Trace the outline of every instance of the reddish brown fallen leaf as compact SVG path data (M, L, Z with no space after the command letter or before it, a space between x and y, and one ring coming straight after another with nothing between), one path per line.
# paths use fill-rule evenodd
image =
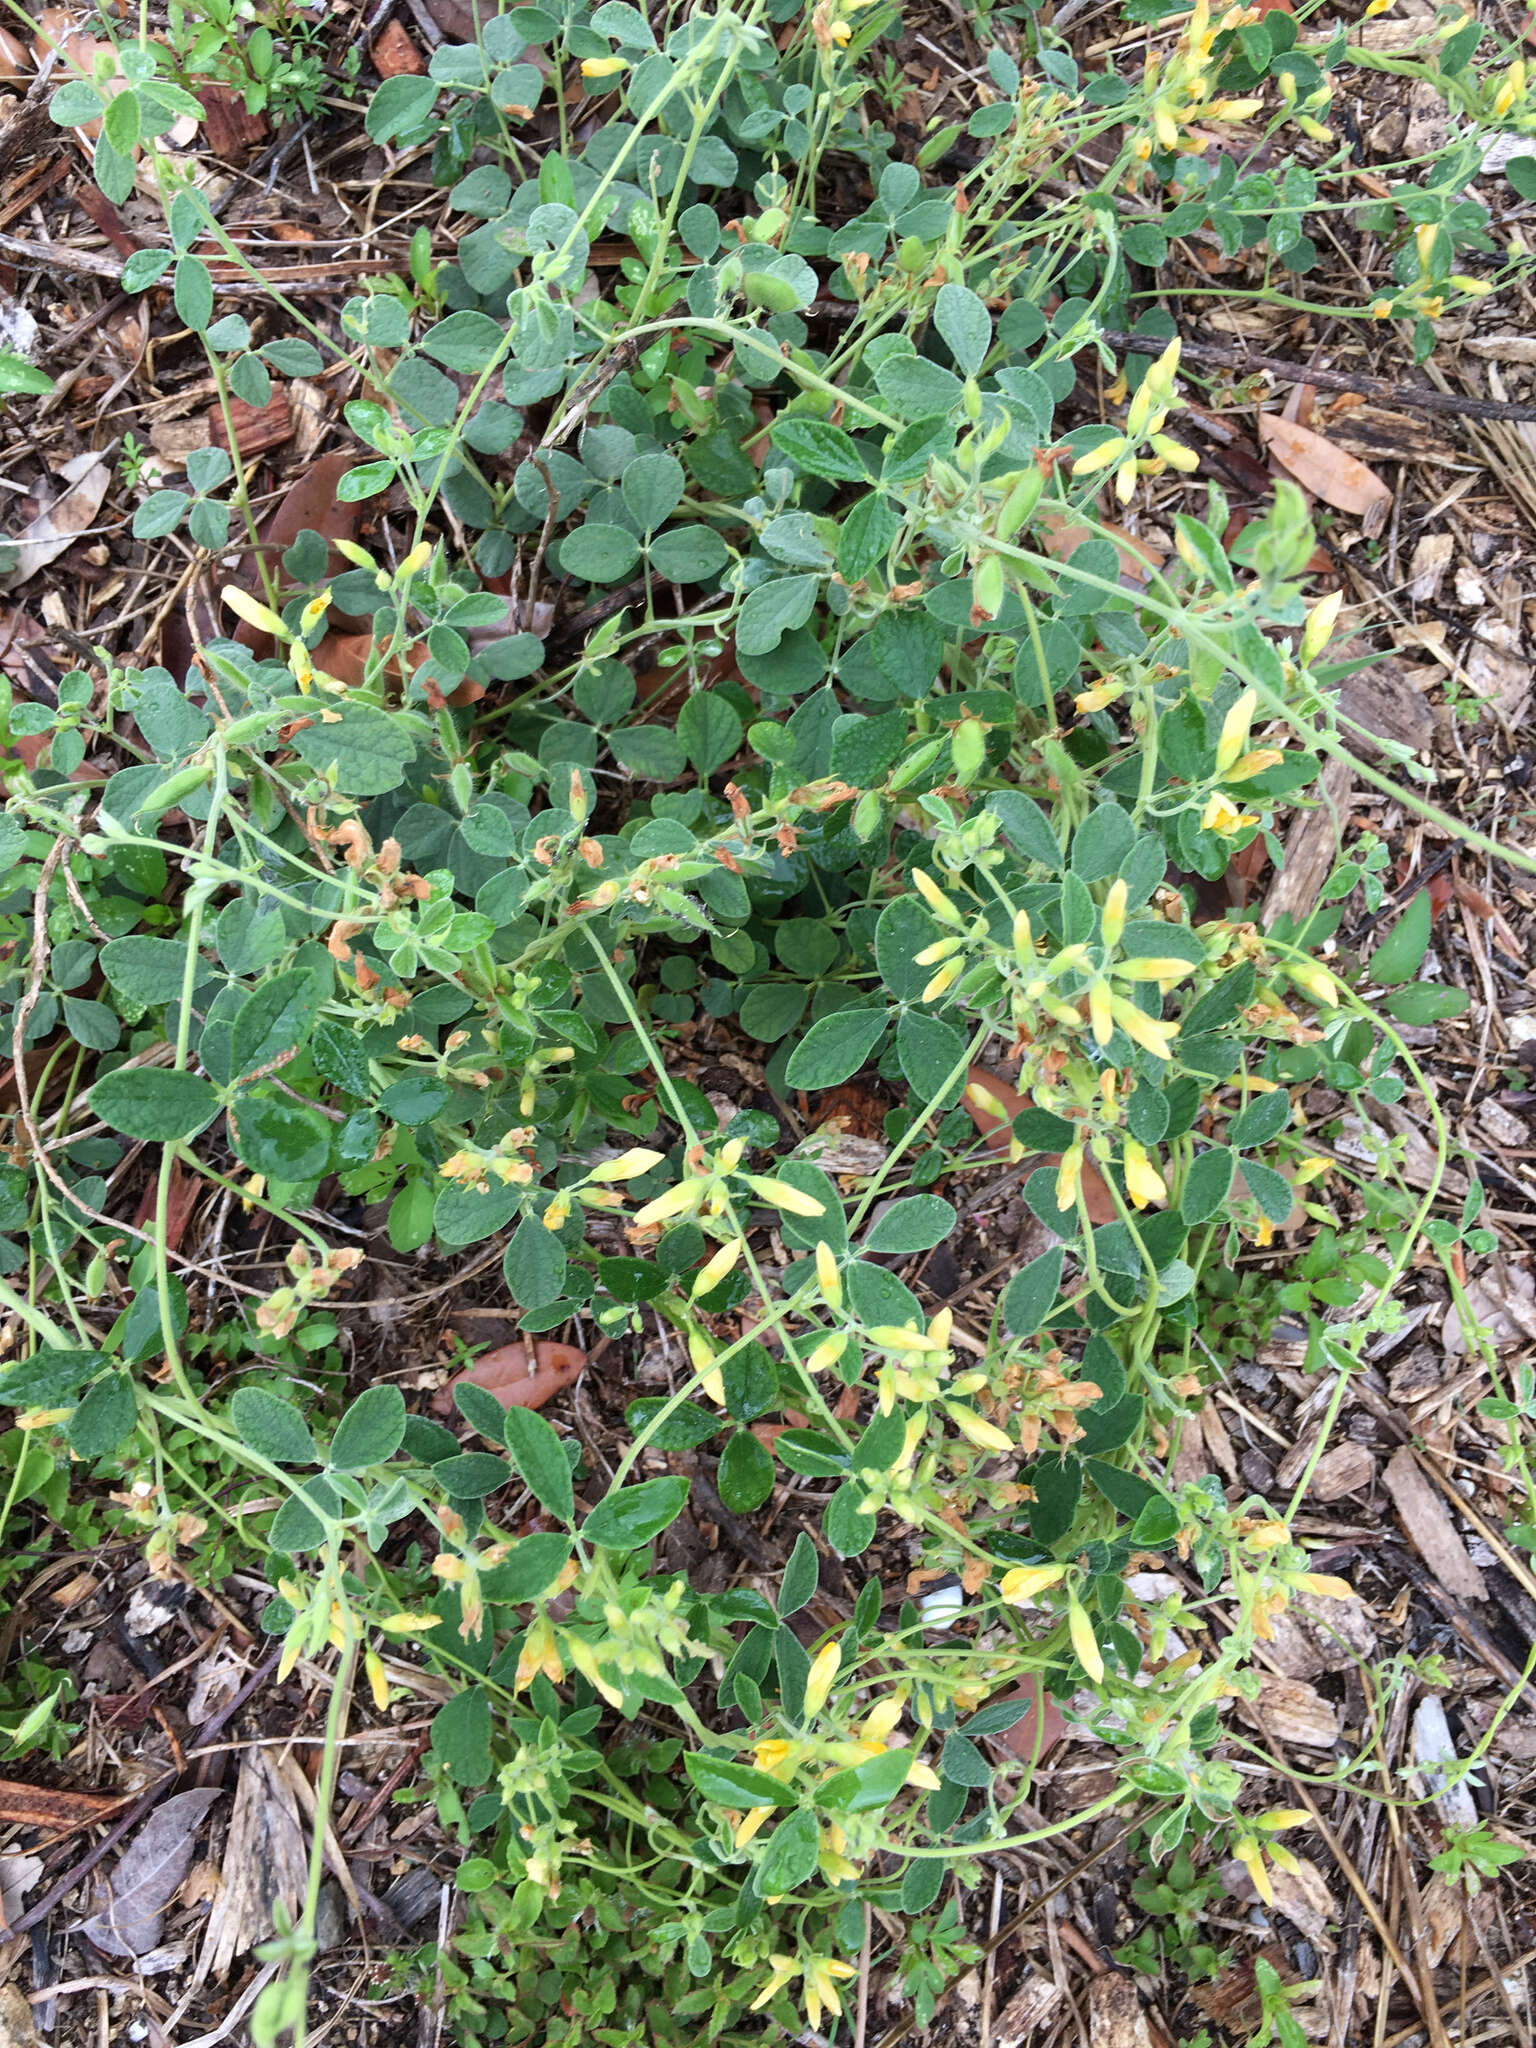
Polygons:
M998 1695L989 1705L1007 1700L1026 1699L1031 1702L1029 1709L1011 1728L985 1738L996 1752L1014 1761L1031 1763L1047 1754L1066 1731L1066 1724L1051 1695L1042 1692L1037 1679L1031 1675L1008 1692Z
M166 1245L170 1251L179 1251L202 1185L200 1177L184 1171L180 1159L173 1159L168 1193ZM158 1182L153 1177L147 1184L134 1219L136 1226L141 1229L149 1228L157 1214Z
M370 53L374 68L381 79L402 75L425 75L428 67L409 35L397 21L390 21L373 42Z
M989 1150L1005 1155L1010 1147L1012 1119L1029 1106L1021 1093L1010 1083L990 1070L974 1065L969 1070L969 1081L983 1086L1007 1111L1006 1121L974 1101L968 1088L963 1101ZM1118 1213L1111 1194L1092 1161L1084 1161L1083 1184L1090 1221L1097 1226L1118 1220ZM1037 1168L1054 1168L1059 1166L1062 1154L1036 1154Z
M1259 415L1260 438L1272 456L1294 480L1328 504L1359 519L1367 537L1382 531L1393 498L1390 489L1372 470L1315 431L1271 413Z
M1139 587L1148 581L1149 570L1162 568L1165 558L1159 550L1112 522L1101 522L1102 531L1113 540L1119 552L1121 579ZM1094 530L1083 524L1068 521L1064 515L1048 512L1040 515L1037 528L1041 546L1056 559L1064 561L1094 535Z
M516 1340L486 1353L435 1397L433 1407L440 1413L451 1413L453 1387L470 1383L492 1393L504 1407L540 1408L579 1377L587 1362L587 1352L581 1348L540 1338L533 1346L533 1365L530 1371L526 1341Z
M108 1795L40 1787L0 1778L0 1821L20 1826L45 1828L55 1833L72 1831L94 1823L121 1806L133 1795Z

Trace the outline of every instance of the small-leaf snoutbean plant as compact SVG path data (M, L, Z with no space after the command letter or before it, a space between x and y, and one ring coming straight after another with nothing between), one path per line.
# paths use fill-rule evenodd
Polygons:
M196 106L160 45L103 20L109 55L54 95L61 126L101 121L93 173L109 200L158 189L168 225L122 279L193 338L226 412L335 362L353 366L351 533L264 547L238 442L189 460L185 491L145 479L133 531L253 562L187 673L103 662L63 679L56 707L10 706L8 735L49 734L44 765L7 765L8 1009L38 1169L0 1168L0 1291L21 1337L1 1375L11 1518L75 1474L104 1482L157 1570L257 1551L284 1662L335 1657L320 1799L330 1799L355 1680L387 1715L422 1665L444 1682L422 1786L463 1857L464 1923L421 1963L468 2039L703 2042L834 2023L867 1943L923 2013L970 1952L945 1881L1042 1835L1024 1816L1035 1774L988 1747L1050 1695L1113 1748L1158 1860L1218 1830L1265 1885L1294 1813L1245 1811L1221 1716L1292 1595L1346 1590L1311 1571L1282 1504L1168 1481L1168 1451L1211 1371L1197 1325L1213 1277L1296 1219L1333 1227L1306 1089L1390 1102L1421 1079L1393 1025L1326 965L1343 900L1295 930L1205 908L1210 883L1348 750L1324 658L1338 605L1308 598L1315 533L1291 486L1231 544L1220 490L1175 515L1167 560L1107 522L1151 480L1194 471L1175 322L1135 281L1194 226L1262 259L1261 301L1303 306L1336 75L1363 57L1287 14L1194 10L1143 74L1087 73L1037 24L1021 62L995 47L958 181L942 128L907 163L865 100L892 10L845 0L675 10L659 29L623 1L507 10L373 94L363 121L381 150L420 151L466 230L319 322L278 292L223 313L208 250L256 278L163 139ZM340 1403L337 1321L362 1255L326 1237L322 1187L379 1207L395 1255L499 1263L524 1336L583 1330L668 1356L671 1392L632 1399L611 1473L566 1426L460 1383L452 1428L383 1383ZM1486 211L1463 196L1482 123L1530 124L1523 74L1474 72L1473 49L1427 26L1420 69L1452 82L1468 138L1382 203L1402 293L1328 314L1419 322L1503 279ZM780 1097L872 1078L888 1104L880 1164L851 1183L758 1107L725 1118L682 1067L701 1029L752 1048ZM1003 1148L1049 1241L973 1328L892 1269L954 1238ZM170 1246L171 1190L190 1175L271 1220L288 1251L282 1284L193 1313L197 1263ZM732 1517L758 1516L791 1479L805 1517L777 1576L707 1594L661 1561L702 1469ZM252 2013L256 2040L304 2039L322 1865L318 1845L302 1910L263 1953L284 1966ZM1316 1362L1344 1385L1407 1263L1433 1189L1372 1271L1377 1307L1313 1331ZM1079 373L1138 321L1157 352L1127 359L1110 421L1062 425ZM832 151L865 179L865 210L833 225L820 192ZM152 1162L152 1223L113 1217L131 1147ZM1189 1592L1150 1600L1126 1582L1163 1552L1183 1560ZM332 674L338 620L369 641L360 679ZM959 1581L942 1616L903 1593L906 1573ZM555 128L534 177L522 141L546 98ZM1089 142L1108 167L1093 190L1059 182ZM1270 132L1301 153L1282 179L1257 165ZM599 234L626 239L616 276L589 264ZM1189 124L1232 135L1213 163Z

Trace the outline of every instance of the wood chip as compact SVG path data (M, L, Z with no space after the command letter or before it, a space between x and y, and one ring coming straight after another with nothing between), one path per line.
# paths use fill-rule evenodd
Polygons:
M1257 1699L1251 1703L1239 1699L1238 1715L1279 1742L1317 1749L1331 1749L1339 1739L1338 1711L1309 1684L1261 1672Z
M1353 777L1349 764L1330 759L1322 770L1316 807L1300 813L1288 827L1282 867L1268 888L1260 915L1266 929L1285 914L1300 922L1314 909L1321 888L1334 864L1339 844L1336 819L1341 821L1347 811Z
M296 1798L264 1751L248 1752L242 1762L222 1865L222 1888L210 1915L195 1971L198 1983L208 1976L221 1981L236 1959L273 1932L273 1906L280 1900L295 1920L304 1895L307 1871L304 1837Z
M994 2048L1019 2048L1034 2034L1055 2019L1065 1994L1053 1979L1031 1972L994 2019L992 2033Z
M98 1821L122 1806L131 1795L107 1795L46 1788L4 1779L0 1781L0 1821L21 1826L46 1829L55 1833L67 1833Z
M1438 1814L1447 1829L1470 1830L1478 1825L1478 1813L1470 1782L1465 1778L1451 1780L1440 1766L1455 1765L1460 1761L1441 1700L1433 1694L1424 1694L1415 1710L1412 1727L1413 1757L1422 1783L1433 1795Z
M1384 1479L1411 1543L1444 1589L1459 1600L1484 1601L1488 1596L1485 1582L1453 1525L1446 1504L1421 1470L1411 1446L1403 1445L1395 1452L1385 1468Z
M1090 2048L1152 2048L1151 2035L1134 1981L1113 1970L1093 1977L1089 1990L1090 2028Z
M1423 534L1416 545L1410 566L1409 596L1417 603L1432 603L1437 597L1454 555L1454 537L1448 533Z
M212 154L227 161L242 161L270 132L266 112L248 113L242 96L225 87L210 84L198 96L204 112L204 140Z
M1308 1490L1308 1496L1322 1502L1328 1502L1368 1489L1375 1476L1375 1460L1363 1445L1345 1441L1328 1450L1319 1461Z
M381 79L402 75L425 75L428 67L409 35L399 22L391 20L371 45L370 54L374 67Z
M281 385L274 384L271 398L264 408L253 408L234 398L229 401L229 425L217 404L209 409L207 425L214 442L227 450L229 446L229 426L232 425L242 458L247 460L288 440L292 432L292 423L286 396Z

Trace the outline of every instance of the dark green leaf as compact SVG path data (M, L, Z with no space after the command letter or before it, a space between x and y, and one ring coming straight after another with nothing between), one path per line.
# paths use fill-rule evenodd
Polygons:
M513 1405L505 1411L504 1440L521 1476L542 1507L561 1521L571 1522L575 1514L571 1469L560 1437L544 1418L526 1407Z
M167 1142L188 1139L203 1131L217 1113L220 1100L210 1081L181 1071L153 1068L120 1068L94 1082L90 1097L92 1112L114 1129L139 1140Z
M687 1478L673 1476L650 1480L619 1489L600 1501L583 1523L581 1533L588 1543L615 1550L633 1550L650 1541L679 1516L686 1502L689 1488Z

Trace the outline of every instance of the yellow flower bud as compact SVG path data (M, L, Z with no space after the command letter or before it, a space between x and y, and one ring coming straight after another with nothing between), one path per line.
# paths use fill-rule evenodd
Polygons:
M815 1266L818 1284L825 1300L835 1310L841 1307L843 1296L842 1282L836 1258L830 1245L824 1241L818 1241L815 1250Z
M663 1161L665 1155L661 1152L641 1147L634 1147L592 1169L586 1177L590 1180L600 1182L620 1181L638 1177Z
M700 1205L708 1184L700 1178L689 1178L664 1191L637 1211L634 1218L636 1224L643 1227L695 1209Z
M1339 1000L1337 985L1331 976L1314 961L1286 962L1285 971L1291 980L1315 1001L1330 1007L1337 1007Z
M842 1356L848 1341L846 1335L838 1334L827 1337L815 1346L805 1361L805 1368L808 1372L817 1373L835 1364Z
M1072 468L1074 476L1091 475L1108 468L1120 459L1129 445L1124 435L1116 435L1073 461Z
M737 1236L719 1248L694 1277L689 1298L696 1299L701 1295L709 1293L723 1281L739 1262L746 1248L745 1238Z
M1103 1659L1088 1615L1074 1594L1069 1598L1068 1619L1070 1640L1083 1670L1094 1683L1101 1683L1104 1677Z
M949 924L959 926L964 922L960 909L940 887L928 871L921 868L913 868L912 881L917 890L934 914Z
M602 79L612 77L629 68L627 61L621 57L612 55L604 57L584 59L581 64L581 75L588 79Z
M260 630L285 641L292 637L283 621L274 611L237 586L229 585L223 588L221 595L224 602L238 617Z
M746 1175L748 1186L763 1199L789 1214L807 1218L821 1217L825 1212L825 1203L781 1180L766 1176Z
M1102 912L1102 932L1105 946L1113 947L1118 944L1124 930L1127 912L1128 888L1124 879L1117 879L1112 885L1106 897Z
M949 1418L970 1442L980 1448L997 1452L1010 1452L1016 1448L1012 1439L1002 1430L962 1404L945 1400L941 1405Z
M937 970L925 985L920 998L924 1003L939 999L959 979L964 971L964 962L951 960Z
M1081 1142L1076 1142L1062 1156L1055 1180L1055 1200L1058 1211L1074 1206L1076 1200L1084 1157L1084 1149Z
M1246 750L1253 715L1257 702L1257 692L1251 689L1244 692L1229 709L1224 718L1216 750L1215 772L1218 777L1224 776L1226 772Z
M1343 603L1343 592L1341 588L1326 595L1312 609L1308 615L1299 651L1300 659L1304 665L1316 659L1329 642Z
M397 577L402 581L420 574L431 562L434 550L433 542L422 540L413 547L401 562Z
M803 1718L808 1720L822 1709L825 1703L841 1662L841 1643L835 1640L824 1646L812 1662L806 1685L803 1708Z

